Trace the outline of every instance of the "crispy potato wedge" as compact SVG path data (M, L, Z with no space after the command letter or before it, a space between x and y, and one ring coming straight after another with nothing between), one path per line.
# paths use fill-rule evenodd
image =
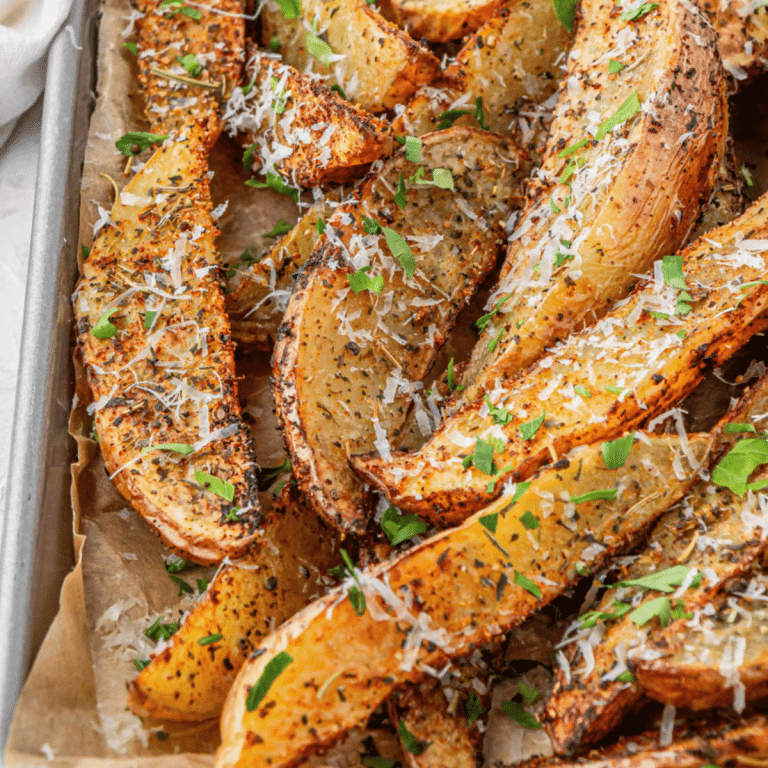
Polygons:
M768 536L746 512L749 503L723 488L713 495L707 483L700 483L686 500L682 509L669 510L657 523L642 555L627 571L625 578L632 579L681 563L709 574L698 589L689 589L682 596L684 611L698 613L731 580L750 570L753 563L768 546ZM658 622L654 620L642 626L637 625L626 616L607 624L600 644L591 649L595 666L587 675L575 669L576 656L572 656L566 671L559 669L545 712L545 724L557 754L569 754L581 746L598 742L613 730L643 694L638 684L612 680L625 669L616 656L644 644L658 631ZM614 613L614 599L620 599L621 593L609 590L596 610ZM705 525L708 544L697 547L698 528ZM645 602L659 597L659 592L645 595ZM738 541L740 550L727 545ZM693 518L686 512L693 509Z
M338 84L353 102L368 112L379 113L406 101L419 87L436 79L440 73L440 62L426 47L416 42L394 24L388 21L363 0L301 0L302 17L287 20L275 0L267 0L262 11L262 39L266 47L274 37L280 42L280 52L284 62L303 72L310 71L326 76L328 85ZM319 37L330 47L330 52L313 42Z
M167 647L128 685L128 706L137 716L184 721L202 721L219 715L228 691L240 668L259 641L273 629L324 592L328 569L339 561L338 539L303 502L294 485L288 482L265 518L257 544L242 559L222 567L196 606L187 616ZM200 640L220 635L219 641L204 644Z
M196 563L209 564L244 554L253 542L260 514L250 434L240 416L232 347L220 284L207 175L206 151L201 130L196 128L160 148L121 193L84 266L74 297L77 338L94 402L95 424L105 465L119 491L171 547Z
M245 61L245 22L243 16L245 4L242 0L214 0L205 6L192 9L200 18L193 18L173 8L161 8L159 0L136 0L134 4L145 14L137 21L138 79L151 132L158 134L174 134L194 121L202 125L207 149L211 148L221 132L223 105L234 86L239 83ZM178 59L192 55L196 60L189 65L194 70L195 63L203 69L193 77Z
M245 73L246 88L235 90L227 105L224 117L231 135L237 135L243 145L249 148L253 171L277 172L298 186L312 187L331 182L348 182L363 175L373 161L390 152L393 144L384 122L368 114L332 91L316 77L303 74L280 61L280 57L259 51L250 45Z
M325 220L332 212L329 202L329 196L325 196L308 210L285 236L264 256L256 262L239 264L233 267L227 285L228 291L225 296L226 309L231 323L233 337L237 342L263 349L271 349L291 293L296 275L308 260L320 236L317 224L318 219Z
M651 731L641 735L624 738L617 744L572 760L556 758L531 761L526 768L703 768L706 764L760 766L768 755L768 719L761 715L755 715L735 723L730 723L721 716L713 721L675 724L674 734L675 740L669 747L659 747L659 730Z
M463 399L476 400L500 382L525 369L559 339L602 316L612 304L626 297L638 274L649 268L653 260L680 248L712 191L725 147L726 123L725 81L713 50L716 44L715 32L693 4L663 3L637 20L627 21L622 6L606 0L586 0L581 5L581 17L547 143L535 183L531 185L525 209L513 233L499 283L488 302L489 309L503 302L473 351L464 379ZM619 55L625 67L616 75L609 72L609 61Z
M768 64L768 10L765 6L744 0L732 0L705 6L718 33L718 47L726 70L738 81L745 80L750 77L765 71Z
M473 114L476 98L481 97L485 122L490 130L500 135L509 135L512 127L517 123L517 105L520 100L542 102L556 91L560 78L559 63L564 59L572 38L557 18L551 0L518 0L508 3L467 41L454 60L446 69L439 82L421 89L408 104L405 111L393 122L393 133L419 136L436 129L442 113L452 108L466 109L470 114L458 119L458 124L476 124Z
M577 562L598 568L611 553L621 549L685 491L686 482L677 480L672 469L679 441L675 438L650 436L647 444L636 442L621 473L606 469L598 446L578 449L557 469L545 469L522 493L509 493L458 528L439 533L400 556L347 578L343 586L307 607L263 641L259 656L244 665L231 691L222 716L222 743L216 762L217 767L251 765L292 766L339 739L349 728L364 720L395 687L423 676L423 663L441 669L447 658L462 655L519 624L578 579ZM614 501L585 501L578 505L560 500L618 484ZM692 435L689 442L696 455L703 458L710 440L709 435ZM520 518L528 511L540 522L541 546ZM365 596L366 610L359 616L348 595L352 586ZM290 661L280 674L273 674L276 665ZM266 692L259 702L251 691Z
M474 32L496 12L503 4L505 0L380 0L383 13L409 32L414 39L425 38L431 42L446 42L461 38Z
M461 520L498 494L499 482L489 491L489 480L524 479L553 455L562 455L573 446L613 438L677 403L699 383L707 369L730 357L754 333L767 326L768 287L762 284L768 268L768 196L763 197L734 222L714 230L682 252L682 271L692 302L680 300L680 291L665 284L661 275L637 289L624 303L591 328L569 337L525 372L486 395L496 409L506 408L511 420L505 425L495 424L487 400L466 403L440 426L418 453L397 455L390 463L374 455L353 457L352 463L363 479L381 489L394 504L445 524ZM469 464L478 440L492 438L506 442L493 458L499 471L493 477Z
M699 614L698 625L691 627L671 626L657 633L643 646L633 649L628 655L628 664L645 694L658 701L680 707L698 710L730 705L740 712L748 704L768 697L768 607L764 601L768 576L759 574L729 586L730 592L712 604L705 614Z
M299 485L320 515L344 532L362 533L371 514L370 496L346 463L348 454L378 448L386 453L389 439L398 444L405 419L414 404L422 410L422 431L427 434L431 424L419 392L439 348L460 311L495 264L504 240L504 224L509 214L509 202L517 195L527 169L525 159L498 137L475 129L458 127L424 137L418 163L408 161L402 149L360 188L358 197L337 207L313 256L299 278L279 333L273 359L276 409ZM436 168L450 172L452 189L409 182L419 169L428 180ZM409 279L389 237L410 245L414 268ZM379 293L366 288L356 293L349 283L357 269L371 269L356 276L382 281ZM381 234L368 234L363 216L388 228ZM396 191L403 179L409 179L405 201L401 208Z

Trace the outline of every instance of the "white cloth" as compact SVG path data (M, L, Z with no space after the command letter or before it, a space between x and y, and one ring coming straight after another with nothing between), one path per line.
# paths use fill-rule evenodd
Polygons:
M43 89L45 74L45 56L52 39L68 15L72 0L0 0L0 147L6 141L13 129L17 118L34 104Z

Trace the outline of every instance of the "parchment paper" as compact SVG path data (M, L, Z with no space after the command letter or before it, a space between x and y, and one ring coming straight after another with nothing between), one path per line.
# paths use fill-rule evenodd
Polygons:
M191 768L211 765L218 737L216 725L146 729L125 707L125 681L135 675L134 660L159 649L142 634L158 615L174 621L193 605L196 595L180 598L163 565L168 553L136 512L130 509L106 476L97 445L90 438L92 421L85 408L89 398L80 366L70 427L78 445L78 461L72 471L73 526L77 566L62 585L60 610L47 635L22 694L7 745L6 761L9 768L40 766L103 768L110 766L145 768ZM126 160L114 147L115 140L128 130L146 130L135 96L135 69L132 55L124 49L122 31L130 28L129 0L104 0L99 38L98 99L91 123L83 177L80 242L89 246L93 238L92 224L112 205L112 184L99 174L106 173L122 188L127 180L124 171ZM241 149L223 137L212 156L214 205L229 200L229 206L220 219L222 259L233 263L249 245L264 249L269 244L259 235L272 229L278 218L295 221L296 209L288 199L272 192L246 187L240 161ZM258 424L256 452L262 467L280 464L284 448L275 428L269 384L267 355L251 355L238 363L249 416ZM733 378L764 344L762 339L726 372ZM761 171L765 171L764 143L745 145ZM201 576L212 577L212 569L188 568L180 575L191 585ZM713 413L703 412L711 397L694 402L700 429ZM722 384L717 408L723 407L735 390ZM353 751L360 734L349 738ZM757 191L765 185L760 172Z

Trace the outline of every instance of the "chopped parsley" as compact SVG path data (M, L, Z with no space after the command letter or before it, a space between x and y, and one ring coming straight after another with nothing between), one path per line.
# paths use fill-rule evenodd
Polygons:
M658 618L662 627L666 627L674 620L684 618L691 618L693 614L687 614L684 610L682 601L678 601L677 605L673 607L668 597L659 597L642 604L631 613L628 617L637 625L642 626L654 618Z
M272 110L279 115L284 113L286 108L286 103L288 95L285 89L275 92L275 99L272 105ZM271 77L271 87L274 92L278 88L279 82L277 77Z
M521 522L526 530L534 530L540 527L540 522L533 514L529 509L523 515L519 517L520 522Z
M195 470L194 477L196 482L204 488L217 495L231 504L234 499L234 485L225 480L199 470Z
M610 588L623 587L630 587L634 586L669 593L673 592L675 587L680 586L688 575L691 569L683 565L677 565L634 579L624 580L610 586ZM701 574L697 574L690 585L696 587L701 580Z
M421 162L421 154L423 143L420 138L408 135L410 136L397 137L398 142L404 145L405 158L408 162L417 163Z
M142 448L141 455L145 455L158 450L163 451L168 451L178 453L184 455L188 455L194 452L193 446L187 444L177 443L160 443Z
M483 130L489 130L485 118L482 97L478 97L475 101L475 105L474 109L453 109L445 111L439 115L438 119L437 130L443 130L451 127L457 119L465 115L472 115Z
M441 168L432 169L432 179L430 180L425 178L425 168L420 166L417 170L408 180L411 183L423 186L434 186L441 189L454 190L455 188L452 174L449 169Z
M119 309L115 307L104 312L90 331L95 338L104 340L112 337L117 333L117 329L115 325L111 323L109 319Z
M266 175L266 180L262 182L255 179L248 179L245 184L258 189L269 188L281 194L288 196L296 203L298 203L299 190L286 184L277 174L270 171Z
M488 475L495 475L495 465L493 459L494 451L494 447L492 443L481 438L477 438L473 454L465 458L463 464L465 468L473 466Z
M333 84L330 88L330 90L336 93L345 100L350 101L349 97L344 90L339 84Z
M493 405L488 395L484 395L485 401L489 409L489 414L492 418L495 424L504 426L510 423L512 419L512 417L508 409L504 407L499 408Z
M123 44L125 49L134 55L138 55L137 45L136 42L128 41Z
M396 507L390 506L383 513L380 523L382 529L391 545L396 546L411 539L416 535L426 532L428 525L415 514L402 515Z
M183 579L177 575L173 573L169 573L169 577L176 585L179 589L177 595L179 597L186 593L189 594L194 594L194 588L187 582Z
M422 754L431 742L425 742L419 739L408 729L403 720L398 721L398 734L404 748L410 753L416 755Z
M570 498L570 502L576 504L599 500L615 500L617 497L617 488L611 488L609 489L599 489L587 492Z
M557 19L561 22L568 32L574 32L575 10L577 4L577 0L552 0L553 5Z
M446 375L447 383L450 390L458 392L464 389L464 385L459 385L456 383L454 369L454 358L452 357L449 361L447 368Z
M220 633L215 633L198 639L198 645L204 646L215 643L223 639L223 635Z
M617 682L627 683L635 681L635 677L630 670L625 670L616 678Z
M293 659L287 652L282 651L270 660L266 665L256 684L249 689L246 699L246 710L250 712L255 710L259 705L266 695L274 682L281 673L292 663Z
M538 690L532 687L523 682L519 682L518 691L523 700L523 704L526 706L530 705L538 698L539 694Z
M281 218L279 218L277 223L276 223L271 231L262 235L263 238L275 238L287 234L293 229L293 225Z
M135 157L143 151L153 145L161 142L168 138L168 135L155 134L144 132L128 132L118 139L115 143L116 148L124 155L128 157Z
M710 478L714 484L728 488L739 496L745 495L747 491L751 489L747 478L760 466L768 463L768 440L762 437L741 439L715 467Z
M740 168L740 172L748 188L754 187L754 181L751 172L745 163Z
M535 435L543 423L546 415L544 408L540 416L529 421L521 424L518 427L523 440L531 440Z
M172 11L168 16L169 18L180 12L184 15L195 20L201 20L201 14L198 9L187 6L183 0L164 0L160 3L159 8L166 8Z
M609 469L617 469L623 467L627 459L634 440L635 432L615 440L601 443L601 452L605 466Z
M499 300L491 311L483 315L477 320L475 324L478 329L483 332L492 318L499 312L502 305L511 298L511 294Z
M288 20L300 18L302 14L302 8L300 0L276 0L285 19Z
M306 38L306 47L307 53L321 63L325 67L329 67L331 62L330 59L334 52L330 45L315 33L308 32Z
M368 276L367 272L373 268L369 265L358 270L355 273L347 275L348 283L356 295L365 290L375 293L381 293L384 285L384 278L381 274L372 278Z
M411 249L407 244L403 237L388 227L382 227L381 229L385 237L386 242L393 257L397 259L409 279L413 278L416 267L415 257Z
M361 764L367 768L395 768L397 762L395 759L378 756L363 756L361 759Z
M178 62L186 71L190 77L195 78L199 77L202 73L204 68L200 63L194 54L187 54L180 57L176 57Z
M513 701L503 701L500 705L502 711L521 726L527 729L538 730L542 728L541 723L530 713L525 710L521 703Z
M140 672L148 666L149 666L151 662L150 659L145 659L133 658L133 662L138 672Z
M472 689L468 694L466 701L464 702L464 706L468 722L473 724L483 713L483 709L481 701L477 693Z
M164 560L164 564L165 570L169 573L179 573L185 568L189 561L172 554L169 558Z
M573 144L558 152L558 157L563 159L568 157L580 149L584 147L589 143L589 139L585 138Z
M407 199L406 188L403 175L400 171L398 175L398 183L394 198L395 203L402 209L405 209L407 204Z
M609 74L617 74L621 72L625 65L615 59L610 58L608 68Z
M614 599L612 604L615 609L613 612L605 611L588 611L579 618L581 629L594 628L599 620L607 621L618 619L625 615L632 610L632 606L626 603Z
M600 140L617 127L630 119L640 111L641 105L637 91L625 100L613 115L602 122L599 126L594 139Z
M587 399L592 397L592 393L590 391L586 386L582 385L576 385L574 388L574 392L578 395L582 397Z
M498 513L495 512L490 514L483 516L479 518L479 522L488 530L492 533L496 532L498 524Z
M270 39L269 44L268 42L268 47L270 51L275 53L279 52L282 46L280 39L277 35L273 35Z
M641 18L658 7L659 3L644 3L636 7L624 12L620 17L622 20L629 21Z
M381 233L381 227L378 222L374 219L361 214L361 218L363 223L363 228L366 233L371 235L375 235Z
M487 348L488 352L493 352L497 346L503 334L503 329L500 329L494 338L488 343Z
M756 429L752 424L746 423L738 423L732 422L724 425L724 431L726 434L743 433L756 433Z
M162 618L160 615L144 633L146 637L155 642L162 640L168 640L178 631L179 627L177 622L162 623Z
M516 570L514 572L514 583L519 586L520 586L535 597L540 598L542 597L542 593L539 587L531 580L523 574Z
M331 573L342 578L347 571L356 583L349 588L349 599L352 606L358 616L362 616L365 612L366 604L364 595L355 568L354 564L346 549L340 548L343 563L330 570Z

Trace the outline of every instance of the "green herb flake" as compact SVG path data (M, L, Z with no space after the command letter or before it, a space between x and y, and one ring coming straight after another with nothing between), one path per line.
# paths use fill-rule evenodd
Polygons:
M270 39L268 45L269 50L274 53L278 53L282 46L280 39L277 35L273 35Z
M199 470L195 470L194 478L197 483L207 490L217 495L231 504L234 499L234 493L235 489L234 485L225 480Z
M403 175L400 171L398 175L398 183L394 199L395 203L402 209L405 209L407 204L407 199L406 188Z
M186 71L190 78L198 78L202 73L204 68L199 62L194 54L187 54L180 57L176 57L178 62Z
M526 492L530 486L532 481L524 481L516 483L515 490L509 502L510 506L515 504L522 496Z
M523 440L530 440L534 437L544 421L546 414L544 408L540 416L529 421L521 424L518 427Z
M604 389L608 392L617 395L622 395L625 391L625 389L614 385L605 385Z
M287 652L282 651L270 660L266 665L256 684L250 688L246 698L246 710L250 712L255 710L267 694L270 688L279 675L292 663L293 659Z
M279 237L288 233L292 230L294 225L280 218L271 231L262 235L263 238L274 238Z
M488 131L489 129L485 119L485 115L483 105L483 101L482 97L477 97L475 101L475 106L472 114L475 119L483 130Z
M136 42L128 41L123 44L125 49L134 55L138 55L138 51Z
M574 32L575 14L575 9L577 4L577 0L552 0L553 5L557 19L562 23L566 30L570 33Z
M726 434L745 433L756 433L756 429L752 424L746 423L740 423L732 422L724 425L724 431Z
M199 645L204 646L215 643L223 639L223 635L220 633L215 633L199 639L197 641Z
M115 143L116 148L124 155L128 157L135 157L148 148L163 141L168 138L168 135L155 134L144 132L128 132L119 138Z
M687 291L686 283L682 268L684 263L681 255L665 255L662 259L661 269L663 279L666 285L681 291Z
M199 595L206 591L209 583L208 579L204 577L197 579L196 584Z
M520 522L521 522L526 530L534 530L540 527L540 522L530 510L527 510L523 515L519 517Z
M474 451L470 459L471 464L479 470L484 473L491 476L495 474L493 458L494 452L494 448L491 442L478 438L475 445Z
M523 574L516 570L514 572L514 583L519 586L520 586L528 592L537 598L542 598L542 593L539 587L531 580Z
M395 768L397 762L395 759L378 756L363 756L361 759L361 763L368 768ZM369 4L368 0L365 1Z
M177 622L162 623L162 618L160 615L151 626L145 630L145 636L156 642L169 639L178 631L179 627Z
M578 395L584 398L588 399L592 397L592 393L590 391L586 386L582 385L576 385L574 388L574 392Z
M142 448L141 453L142 456L155 451L168 451L178 453L184 455L188 455L194 452L193 446L181 443L161 443Z
M583 577L590 575L590 570L583 562L579 562L575 564L575 569L577 574Z
M146 659L134 658L133 662L138 672L140 672L148 666L149 666L151 662L150 659Z
M626 670L620 674L616 679L617 682L627 683L634 682L636 678L630 670Z
M558 157L562 159L566 158L573 154L580 149L584 147L589 143L589 139L585 138L573 144L558 152Z
M454 180L451 171L445 168L437 168L432 170L432 184L438 188L452 191L455 189Z
M325 68L330 67L330 58L333 54L333 50L327 42L323 40L317 35L309 32L306 37L306 47L307 53L321 63Z
M451 109L441 113L438 118L437 130L444 130L451 127L456 120L465 115L472 114L472 110L464 109Z
M768 440L759 436L758 438L746 438L738 442L715 467L711 476L711 481L717 485L728 488L739 496L744 496L748 489L747 481L752 472L760 466L768 463Z
M518 688L518 692L522 698L525 706L531 705L539 696L539 691L535 688L523 682L520 682Z
M349 599L352 606L358 616L362 616L365 612L366 605L364 593L361 591L359 579L356 573L354 563L345 548L341 548L340 551L344 564L328 571L342 578L346 569L357 584L349 587Z
M610 58L608 68L609 74L617 74L621 72L625 65L615 59Z
M412 136L405 136L403 141L405 149L405 158L408 162L417 163L421 162L421 154L423 143L420 138Z
M193 19L198 20L201 18L201 14L199 10L188 6L181 0L164 0L160 3L159 8L172 10L168 15L168 19L179 12Z
M407 244L403 237L388 227L381 227L382 231L385 237L386 242L393 257L397 259L409 279L413 278L416 267L415 257L411 249Z
M504 407L496 407L491 401L488 395L484 395L484 399L489 409L489 414L492 418L495 424L503 426L507 425L511 422L512 417L508 409Z
M373 266L368 266L364 267L352 274L347 275L348 283L356 295L366 290L376 293L381 293L384 285L384 277L380 275L372 277L368 276L367 272L371 270Z
M115 325L111 323L109 319L119 309L115 307L104 312L93 327L91 333L95 338L103 340L113 337L117 333L117 329Z
M156 317L159 312L152 310L146 310L144 317L144 329L149 330L151 329Z
M639 587L669 593L673 592L675 587L680 586L688 575L691 569L684 565L677 565L634 579L624 580L610 586L611 588L620 587ZM701 574L697 574L691 583L692 588L696 586L701 582Z
M498 524L498 513L495 512L490 514L483 516L479 518L479 522L488 530L492 533L496 532Z
M550 208L553 213L560 213L561 209L556 205L554 201L553 196L550 196L549 200L549 204Z
M634 117L641 110L641 104L637 92L636 92L626 99L613 115L601 123L595 136L595 139L600 140L617 127Z
M634 431L630 434L612 441L604 442L601 445L601 452L605 466L609 469L617 469L623 467L628 457L634 440L635 433Z
M275 99L272 105L272 110L279 115L285 112L288 95L284 88L275 93ZM277 77L272 77L270 82L272 90L275 91L279 85L279 81Z
M277 0L277 2L283 15L286 20L296 19L301 17L302 13L302 8L300 0Z
M319 235L323 234L326 228L326 223L323 218L318 218L315 223L315 228Z
M633 609L631 605L614 599L613 606L616 610L612 612L602 611L589 611L581 616L579 620L581 629L594 628L599 620L608 621L620 618Z
M361 218L363 223L363 228L366 233L372 235L381 234L381 227L378 222L374 219L361 214Z
M509 701L503 701L500 706L502 711L521 726L527 729L534 730L538 730L542 728L541 724L531 713L527 712L519 702Z
M390 506L383 513L380 523L381 527L391 546L396 546L411 539L416 535L426 532L428 527L426 523L415 514L402 515L396 507Z
M179 573L185 568L189 561L172 554L169 558L164 560L164 564L165 570L169 573Z
M194 594L194 588L187 582L176 574L169 573L169 577L176 585L179 589L177 594L180 598L184 594Z
M286 184L277 174L270 171L266 175L266 179L264 182L249 178L246 182L247 185L258 189L263 189L268 188L289 197L296 203L298 203L299 190Z
M511 294L498 301L493 309L489 312L483 315L477 320L475 324L479 331L483 332L492 318L499 312L502 305L511 298Z
M467 719L470 724L475 722L483 713L482 703L477 693L471 689L464 704Z
M404 748L410 753L415 755L419 755L423 753L429 744L417 739L415 735L409 731L403 720L398 721L398 734Z
M338 94L342 98L347 101L350 101L350 98L339 84L333 84L330 88L330 90Z
M658 7L659 3L644 3L639 6L622 13L620 17L622 20L629 21L635 20L641 18L649 13L653 10Z
M636 624L640 626L644 625L654 618L658 617L662 627L666 627L672 620L672 609L669 598L665 597L659 597L642 604L629 614L629 618Z
M615 500L617 497L617 488L612 488L608 489L599 489L587 492L570 498L571 503L576 504L600 500Z
M458 385L455 379L454 366L454 358L452 357L449 361L446 372L447 383L449 387L450 391L459 392L465 388L464 385Z
M754 187L754 182L752 174L750 170L745 163L740 168L740 172L748 188Z

